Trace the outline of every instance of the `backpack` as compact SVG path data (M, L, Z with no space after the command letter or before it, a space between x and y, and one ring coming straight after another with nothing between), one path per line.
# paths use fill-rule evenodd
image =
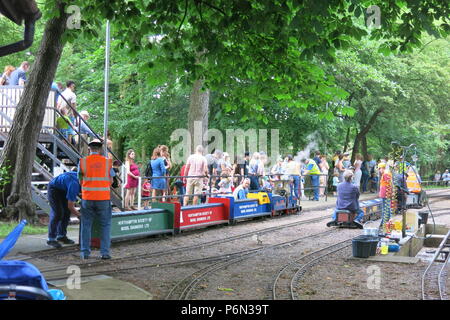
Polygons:
M145 177L152 177L153 173L151 164L151 160L149 160L145 171Z

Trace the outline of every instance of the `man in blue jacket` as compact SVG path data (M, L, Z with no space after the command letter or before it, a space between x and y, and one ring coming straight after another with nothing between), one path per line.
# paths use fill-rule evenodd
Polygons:
M359 188L351 183L353 176L353 172L349 170L344 172L344 182L340 183L337 188L337 195L336 208L332 216L332 221L326 224L329 226L333 225L337 218L337 210L346 210L357 213L357 217L355 218L354 222L358 227L362 228L361 221L365 213L360 209L359 204L359 194L360 196Z
M69 223L71 214L72 214L78 217L79 213L75 206L77 198L81 191L81 187L78 179L78 175L76 171L71 171L60 174L50 181L48 187L48 199L51 209L50 216L50 220L48 228L48 239L47 244L55 248L60 248L62 247L61 243L66 244L74 244L75 242L67 237L67 227Z

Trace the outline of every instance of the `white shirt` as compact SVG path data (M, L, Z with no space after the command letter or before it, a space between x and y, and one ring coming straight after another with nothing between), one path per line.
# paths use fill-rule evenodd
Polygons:
M67 107L67 105L66 100L73 105L74 104L76 103L76 95L71 89L67 88L60 94L63 96L64 96L65 100L61 97L58 97L58 105L60 106L59 108Z

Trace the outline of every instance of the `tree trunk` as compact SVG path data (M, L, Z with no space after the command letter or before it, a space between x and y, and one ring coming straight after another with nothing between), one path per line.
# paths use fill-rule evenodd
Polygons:
M355 159L355 155L358 153L359 149L359 145L363 140L365 141L367 133L370 131L378 115L384 111L384 107L380 107L374 112L368 121L368 122L361 126L359 127L363 128L356 134L353 149L351 162L353 163ZM366 147L366 153L367 151L367 145Z
M62 36L66 29L67 16L64 12L64 6L58 2L59 17L55 17L47 22L39 50L24 91L17 108L12 126L8 136L0 162L0 166L11 166L10 172L13 178L11 184L5 186L4 196L7 200L5 211L8 217L14 218L25 219L33 223L35 219L35 206L31 197L31 183L32 171L36 150L36 146L44 117L46 104L52 83L61 55L63 48Z
M344 154L347 150L350 139L350 134L351 130L350 126L347 130L345 142L343 150L343 152Z
M193 87L190 97L190 103L188 117L188 128L191 138L191 153L194 153L196 146L202 144L205 148L207 144L207 137L205 134L208 129L208 121L209 99L210 93L209 89L203 90L203 80L195 80Z
M368 159L367 140L367 137L366 135L362 138L361 143L362 154L364 158L364 160L366 160Z
M356 154L359 153L359 145L361 142L364 136L363 135L362 137L360 132L357 132L354 143L352 151L351 163L353 164L354 163Z

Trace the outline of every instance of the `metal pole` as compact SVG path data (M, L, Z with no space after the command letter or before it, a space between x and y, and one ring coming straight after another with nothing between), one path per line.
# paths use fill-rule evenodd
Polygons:
M139 177L138 180L138 186L137 190L138 194L138 210L141 210L142 191L142 177Z
M109 94L109 82L110 60L110 23L107 19L106 28L106 37L105 60L105 68L104 75L105 73L104 96L104 154L106 158L108 156L107 145L108 122L108 116Z
M121 170L121 175L122 181L121 188L122 206L124 209L125 207L125 191L124 186L126 185L126 181L125 179L127 178L126 169L125 165L122 165Z

